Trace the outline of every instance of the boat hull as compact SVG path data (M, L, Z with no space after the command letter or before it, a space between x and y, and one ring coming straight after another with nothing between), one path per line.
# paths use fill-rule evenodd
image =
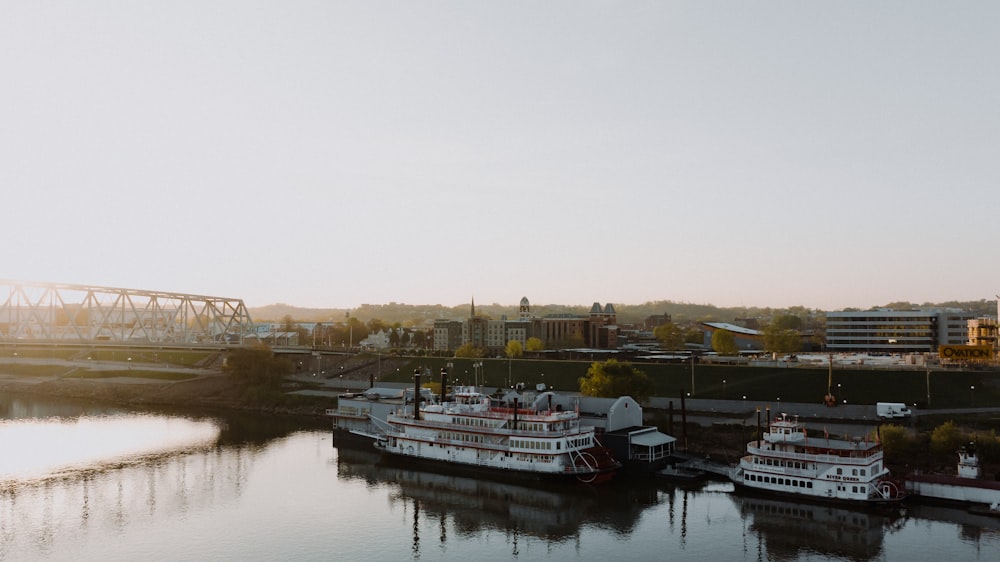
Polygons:
M852 508L857 509L890 509L899 507L906 498L903 496L886 499L880 499L858 500L798 493L759 487L749 486L733 478L735 490L742 495L757 497L768 497L790 499L818 504Z
M615 468L584 474L568 472L545 472L522 470L470 464L396 453L376 445L376 449L381 451L381 462L394 467L421 469L444 474L490 479L500 481L525 483L558 482L574 483L578 481L593 484L599 484L611 480L617 472Z

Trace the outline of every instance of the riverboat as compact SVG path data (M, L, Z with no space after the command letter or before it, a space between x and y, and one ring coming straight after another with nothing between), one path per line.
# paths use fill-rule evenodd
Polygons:
M385 420L390 413L398 410L407 404L412 404L415 390L383 387L373 387L359 393L345 393L338 396L337 407L326 410L326 415L332 419L333 439L336 446L355 448L371 451L373 444L385 426ZM420 401L429 404L437 402L436 396L424 387L419 390Z
M599 483L608 480L622 466L597 439L594 427L581 425L578 410L529 408L514 402L512 406L494 405L489 397L473 386L455 386L451 401L414 407L411 402L386 416L384 432L375 440L375 446L386 455L435 468L482 475L485 470L492 474L531 479L575 479L589 483Z
M905 487L914 497L922 500L971 505L970 510L980 514L1000 516L1000 480L984 480L975 443L969 443L958 451L958 462L956 475L915 472L906 476Z
M907 497L903 487L890 478L890 471L884 466L882 445L878 439L830 439L827 433L823 438L809 437L806 430L796 418L783 413L769 423L762 439L748 442L746 452L729 476L737 486L745 490L848 504L863 505L894 504Z

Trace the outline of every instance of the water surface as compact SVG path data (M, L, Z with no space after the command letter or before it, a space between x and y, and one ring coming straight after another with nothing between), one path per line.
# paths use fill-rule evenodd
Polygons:
M911 506L901 517L734 494L731 485L718 483L688 487L657 481L619 482L611 486L536 487L458 477L383 464L373 451L335 448L328 430L296 429L296 423L259 417L137 412L77 403L0 396L0 515L0 560L586 560L930 560L947 557L958 560L994 560L1000 550L1000 520L939 507Z

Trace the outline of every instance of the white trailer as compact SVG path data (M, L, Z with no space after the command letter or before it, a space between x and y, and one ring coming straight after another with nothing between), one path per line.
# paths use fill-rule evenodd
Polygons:
M887 419L902 418L911 415L911 410L908 409L904 403L898 403L878 402L876 406L877 408L877 415L883 420Z

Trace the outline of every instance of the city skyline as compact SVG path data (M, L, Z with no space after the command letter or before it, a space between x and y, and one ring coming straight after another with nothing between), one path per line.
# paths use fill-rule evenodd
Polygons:
M8 86L0 90L0 183L7 187L0 278L238 297L250 308L282 303L302 308L348 308L381 303L457 306L467 302L517 303L526 291L532 303L583 306L613 298L622 305L662 301L732 307L867 308L884 304L992 300L1000 290L1000 264L988 251L995 245L1000 177L1000 76L991 63L1000 48L1000 4L889 1L880 3L597 2L427 3L291 2L250 6L233 0L138 5L102 0L83 4L60 1L9 5L0 24L0 63Z

